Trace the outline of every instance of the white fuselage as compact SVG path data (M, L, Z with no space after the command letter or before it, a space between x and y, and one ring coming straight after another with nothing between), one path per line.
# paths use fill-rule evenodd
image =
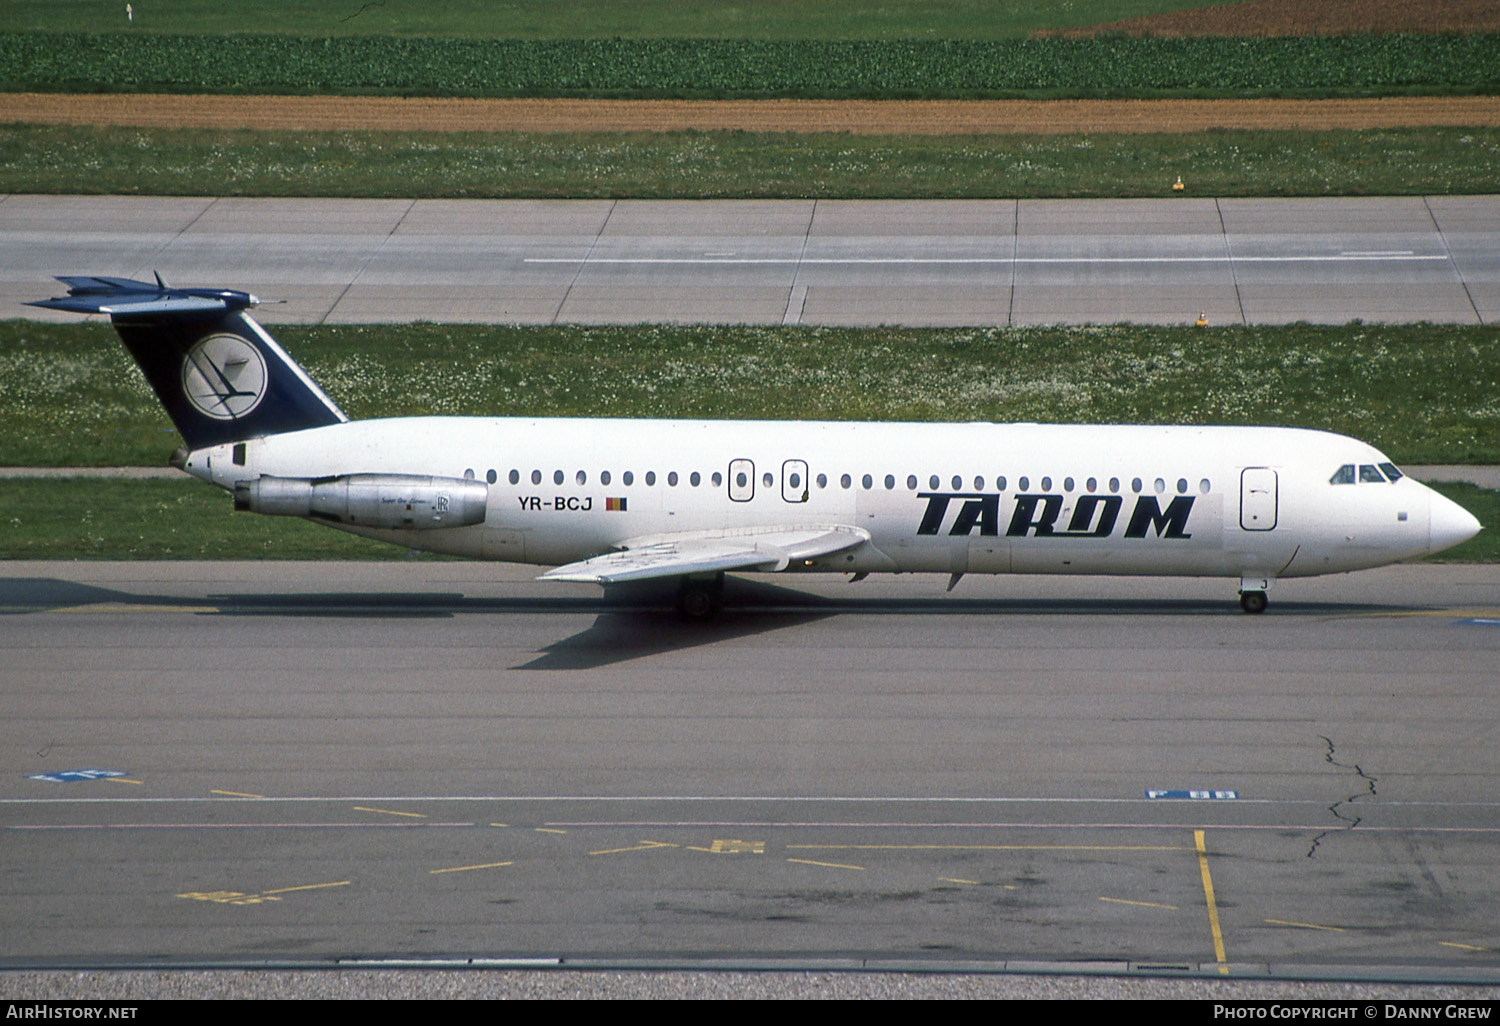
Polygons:
M240 464L230 444L190 453L186 470L225 488L261 476L313 478L350 474L426 475L489 481L484 524L438 530L354 530L392 543L465 557L551 565L586 559L641 539L707 530L840 524L867 531L869 542L852 550L792 564L788 569L839 572L1159 574L1288 577L1354 570L1421 556L1472 535L1478 526L1467 512L1411 479L1331 483L1339 467L1388 465L1386 457L1362 441L1329 433L1287 428L1057 425L421 417L360 421L255 439L243 445Z

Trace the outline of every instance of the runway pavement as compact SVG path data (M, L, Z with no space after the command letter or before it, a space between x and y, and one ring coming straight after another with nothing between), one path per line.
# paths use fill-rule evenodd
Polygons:
M1493 566L1416 565L1277 585L1266 615L1239 614L1232 581L972 577L946 595L946 578L746 578L733 582L725 618L708 627L679 624L659 594L604 598L596 588L535 582L528 568L440 561L384 564L6 563L1 581L0 831L6 850L0 964L351 964L364 959L538 958L572 964L988 967L1247 977L1283 976L1500 982L1500 882L1492 871L1500 832L1500 756L1492 705L1500 647L1500 572Z
M1202 314L1210 324L1373 321L1493 322L1500 313L1500 196L1406 198L913 201L455 201L11 196L0 198L0 317L63 317L19 305L57 293L52 274L96 274L148 278L159 269L172 283L250 289L270 302L259 313L268 322L394 322L418 320L535 323L729 322L835 325L1019 325L1049 323L1191 323Z

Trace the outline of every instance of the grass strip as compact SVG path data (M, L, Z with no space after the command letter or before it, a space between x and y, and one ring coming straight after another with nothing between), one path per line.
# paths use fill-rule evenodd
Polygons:
M1164 196L1181 173L1192 195L1245 196L1436 195L1500 192L1500 128L1441 128L1350 131L1215 131L1173 135L1137 134L941 136L881 136L708 132L572 134L228 131L15 125L0 127L0 193L447 198L1048 198Z
M0 32L0 87L11 91L378 95L490 97L575 96L650 98L802 97L807 98L970 98L1324 96L1491 93L1500 88L1500 34L1157 38L1114 36L1086 39L919 40L575 39L535 40L373 36L315 38L277 35L181 35Z
M1106 423L1264 424L1321 428L1359 437L1404 463L1500 463L1500 326L1410 325L1030 328L944 329L715 326L515 326L414 324L397 326L276 326L277 338L350 416L463 415L769 418ZM179 440L108 326L0 320L0 465L161 465Z
M294 518L236 514L227 493L188 478L136 480L74 478L40 479L0 479L0 559L385 559L400 558L402 550Z
M186 478L135 480L75 478L41 479L0 479L0 560L17 559L208 559L387 560L401 557L401 548L353 536L304 520L233 512L230 497L219 489ZM1477 537L1433 559L1445 562L1500 562L1500 493L1465 484L1440 484L1436 488L1471 511L1488 528ZM443 558L413 553L410 558Z

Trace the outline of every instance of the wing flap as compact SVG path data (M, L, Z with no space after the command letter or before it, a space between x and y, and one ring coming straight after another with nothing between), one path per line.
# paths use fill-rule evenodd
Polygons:
M870 540L867 531L843 525L816 525L812 526L754 528L648 536L621 543L623 549L559 567L539 576L543 580L608 584L736 570L783 571L794 560L814 559L856 547Z

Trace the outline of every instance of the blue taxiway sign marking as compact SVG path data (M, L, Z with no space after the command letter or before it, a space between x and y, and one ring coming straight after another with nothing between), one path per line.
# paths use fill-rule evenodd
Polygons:
M1186 789L1160 790L1146 789L1145 794L1148 799L1208 800L1226 800L1239 798L1237 792L1232 790L1208 790Z
M94 780L104 778L123 777L127 774L122 771L97 769L81 769L49 773L29 775L26 779L53 782L72 782Z

